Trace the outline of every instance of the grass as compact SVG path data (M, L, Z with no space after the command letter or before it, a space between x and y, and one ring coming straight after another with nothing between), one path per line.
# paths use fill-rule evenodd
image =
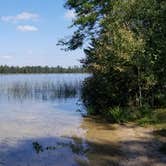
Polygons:
M41 99L45 100L52 99L59 99L66 98L75 97L79 95L81 86L81 82L80 81L70 82L51 82L45 81L45 82L38 83L40 82L35 83L25 82L18 82L14 83L10 86L5 88L5 95L18 99L27 99L31 98L36 99Z
M163 128L166 124L166 109L154 109L152 110L151 110L147 113L142 115L142 117L141 117L137 120L136 121L139 125L143 126L148 125L156 125L157 127L157 124L159 128L159 126L162 127L163 125Z
M116 107L112 108L107 109L109 110L104 111L103 116L108 120L114 123L123 123L129 121L130 118L128 113L128 109L123 109L119 107Z
M145 106L141 108L127 108L117 107L109 108L103 111L102 112L102 116L107 120L112 123L122 123L131 122L135 122L139 125L143 126L150 125L155 125L166 127L166 108L158 109L153 109L149 108L146 106ZM87 111L89 115L93 115L95 112L92 106L87 109Z

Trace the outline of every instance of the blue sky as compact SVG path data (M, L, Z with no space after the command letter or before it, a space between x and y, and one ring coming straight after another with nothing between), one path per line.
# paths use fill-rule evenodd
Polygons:
M60 47L56 46L58 40L66 36L70 36L73 30L68 28L74 16L72 12L65 9L62 7L66 0L0 0L0 65L17 65L21 66L28 65L43 65L54 66L58 65L67 66L80 65L79 61L84 55L82 50L78 50L69 52L65 52L60 49Z

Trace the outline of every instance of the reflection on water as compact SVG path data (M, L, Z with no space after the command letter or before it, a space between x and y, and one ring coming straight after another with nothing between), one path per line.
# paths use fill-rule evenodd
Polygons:
M78 165L75 159L80 157L86 159L84 153L79 153L83 151L84 143L81 142L77 148L75 141L70 137L79 137L83 138L86 131L80 127L83 119L80 112L76 111L82 106L78 104L82 81L89 75L85 74L51 74L45 75L41 75L1 75L0 78L0 165L13 166L40 166L70 165ZM37 150L42 153L36 153Z
M88 75L84 74L57 74L55 75L1 75L0 80L0 98L3 99L17 99L21 100L28 99L50 100L67 98L72 97L78 97L80 93L80 91L82 80Z

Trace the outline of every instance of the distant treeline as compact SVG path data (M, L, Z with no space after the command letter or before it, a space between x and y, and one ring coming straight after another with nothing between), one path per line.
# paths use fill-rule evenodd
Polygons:
M41 66L26 66L22 67L16 66L9 66L3 65L5 66L0 66L0 73L6 74L15 73L83 73L87 72L86 69L77 66L64 68L64 67L59 66L53 67L43 66L45 67Z

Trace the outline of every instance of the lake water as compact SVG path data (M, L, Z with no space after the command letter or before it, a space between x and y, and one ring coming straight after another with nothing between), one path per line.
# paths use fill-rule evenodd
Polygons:
M89 165L98 165L97 159L103 162L108 161L109 153L100 153L95 150L93 152L93 147L97 149L102 148L100 140L101 140L101 135L104 136L105 141L109 142L108 128L104 130L105 124L101 130L102 125L97 122L83 116L86 112L80 99L80 90L84 79L90 76L89 74L39 74L41 75L33 74L29 74L25 75L0 75L0 165L11 166L66 166ZM95 140L99 143L94 144ZM103 159L107 156L107 160Z

